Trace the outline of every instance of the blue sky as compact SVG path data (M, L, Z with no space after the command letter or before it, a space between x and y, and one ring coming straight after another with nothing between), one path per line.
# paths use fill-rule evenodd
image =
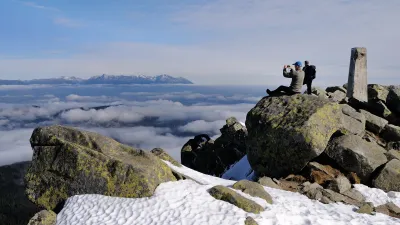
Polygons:
M357 46L367 47L369 83L399 84L399 74L398 58L400 34L396 21L400 21L400 1L396 0L379 1L375 0L305 0L300 4L295 0L195 0L191 1L165 0L130 1L126 0L111 1L103 0L36 0L32 1L0 0L0 79L25 79L67 76L88 77L104 73L109 74L142 74L153 75L165 73L175 76L184 76L199 84L261 84L272 85L290 82L281 76L281 65L300 60L309 60L318 67L318 71L316 83L340 85L346 82L347 78L350 49Z

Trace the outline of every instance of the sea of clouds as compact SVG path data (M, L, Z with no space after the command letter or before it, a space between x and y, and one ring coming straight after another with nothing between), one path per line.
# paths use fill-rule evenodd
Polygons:
M125 144L148 150L158 147L165 149L171 156L180 161L180 150L185 143L195 135L204 133L214 138L218 137L226 119L233 116L241 121L245 121L246 114L265 93L265 87L204 86L186 85L125 85L116 86L104 85L82 86L58 86L30 85L28 86L0 86L0 166L31 159L32 151L29 139L35 127L56 124L61 124L75 127L109 136Z

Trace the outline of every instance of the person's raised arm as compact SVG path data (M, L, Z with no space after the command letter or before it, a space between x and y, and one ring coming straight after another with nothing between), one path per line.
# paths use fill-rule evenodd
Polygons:
M287 73L286 68L288 68L288 66L286 64L283 69L283 76L288 78L292 78L293 76L293 69L290 70L290 72L288 72Z

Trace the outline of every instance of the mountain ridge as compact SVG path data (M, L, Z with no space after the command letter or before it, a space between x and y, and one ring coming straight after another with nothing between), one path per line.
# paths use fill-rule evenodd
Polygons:
M64 76L56 78L47 78L27 80L0 80L0 85L19 85L42 84L81 84L85 85L96 84L194 84L189 80L182 77L175 77L165 74L158 75L154 76L138 75L111 75L103 74L101 75L93 76L87 79L80 78L73 76L70 77Z

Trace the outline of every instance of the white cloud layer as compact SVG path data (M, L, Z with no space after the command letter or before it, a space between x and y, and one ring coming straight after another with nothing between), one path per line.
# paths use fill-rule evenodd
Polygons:
M340 85L347 82L348 67L351 48L361 46L368 48L368 70L371 83L391 84L398 82L397 54L400 50L398 43L400 32L398 28L400 1L396 0L377 1L373 0L358 1L339 0L307 0L300 2L293 0L274 1L270 0L215 0L197 4L181 5L169 15L171 30L177 36L186 41L191 38L186 35L191 32L198 38L194 43L182 45L127 42L116 40L106 43L86 45L68 57L55 59L46 58L38 59L0 59L1 75L12 77L33 76L75 75L85 77L104 73L111 74L124 74L140 73L152 75L163 73L186 77L197 83L208 84L263 84L276 85L290 82L281 75L282 65L299 60L310 60L318 69L316 84L323 85L329 84Z

